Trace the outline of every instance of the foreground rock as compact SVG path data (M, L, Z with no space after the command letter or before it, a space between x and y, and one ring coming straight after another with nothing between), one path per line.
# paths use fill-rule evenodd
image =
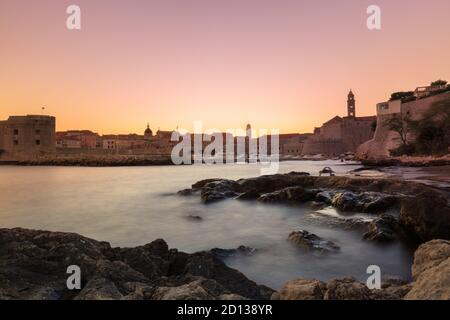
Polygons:
M382 280L381 289L370 290L366 285L352 278L336 279L327 282L311 279L305 279L301 278L291 280L285 283L279 292L273 294L272 299L276 300L280 299L285 300L397 300L401 299L416 300L450 300L450 241L442 240L434 240L421 245L416 251L414 262L412 268L412 272L414 280L411 284L398 279L390 279Z
M398 235L402 234L402 230L397 220L391 215L384 214L379 217L373 220L368 226L368 231L363 235L363 239L368 240L380 242L390 242L396 239Z
M331 241L327 241L316 235L304 230L299 230L291 233L288 238L290 241L298 247L306 251L317 251L323 253L327 253L339 251L340 247Z
M421 245L415 253L415 257L412 272L414 280L411 289L405 298L413 300L417 299L422 300L434 299L445 300L450 300L450 241L438 240L434 240Z
M319 280L297 279L286 282L278 293L273 294L272 299L277 300L365 300L400 300L407 294L411 286L403 282L387 280L379 290L371 290L364 284L350 277L348 278L331 280L327 283Z
M287 174L270 175L238 180L212 179L201 181L193 185L191 189L183 191L183 194L201 194L202 201L206 203L223 200L229 198L244 200L258 200L265 203L300 203L309 202L319 209L322 205L331 205L341 211L380 214L391 212L399 216L399 227L412 239L419 242L423 242L438 238L445 239L450 239L450 207L449 203L450 195L448 191L414 182L389 179L349 177L317 177L302 173L291 172ZM391 237L385 232L386 239Z
M169 248L164 240L157 240L149 244L133 248L112 248L109 243L96 241L76 234L20 229L0 229L0 298L5 299L37 299L41 300L76 299L204 299L220 299L231 296L244 299L268 299L274 291L251 281L238 271L227 267L213 252L203 252L188 254ZM81 268L82 290L68 291L66 285L67 276L66 271L69 265L76 265Z

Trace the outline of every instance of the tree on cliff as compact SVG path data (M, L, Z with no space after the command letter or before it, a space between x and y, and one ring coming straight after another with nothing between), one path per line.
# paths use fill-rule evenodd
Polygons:
M398 133L400 138L401 144L397 149L391 150L392 155L397 156L406 154L429 155L440 155L448 153L450 145L450 99L446 99L435 103L424 113L421 120L412 120L409 114L395 114L385 122L388 129Z
M393 115L388 119L384 121L389 130L396 132L399 136L401 143L404 147L408 145L408 138L413 127L413 123L410 117L409 113L404 114L398 113Z

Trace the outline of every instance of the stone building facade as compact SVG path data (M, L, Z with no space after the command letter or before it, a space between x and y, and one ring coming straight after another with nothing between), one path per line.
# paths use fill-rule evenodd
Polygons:
M313 135L303 142L302 155L315 155L320 154L326 156L337 156L349 152L355 152L359 145L371 139L374 133L374 124L376 124L376 116L356 117L356 102L354 94L351 90L348 95L347 104L347 116L343 117L337 116L326 122L320 127L315 129Z
M56 121L54 117L41 115L29 115L25 116L12 116L4 121L0 121L0 160L23 160L36 158L40 156L51 155L55 154L56 146L55 129Z

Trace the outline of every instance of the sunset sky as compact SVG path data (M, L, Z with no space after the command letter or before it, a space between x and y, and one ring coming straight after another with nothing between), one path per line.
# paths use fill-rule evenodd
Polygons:
M357 115L375 115L375 104L387 99L392 91L409 90L442 78L450 81L450 0L340 0L69 0L0 0L0 120L12 115L41 114L41 107L46 106L45 113L57 116L57 130L88 129L101 133L142 133L148 121L153 130L170 130L177 126L191 130L194 120L201 120L206 128L228 129L242 127L249 122L256 128L277 128L284 132L309 132L335 115L346 115L346 95L351 87L357 97ZM66 7L72 4L80 5L82 12L82 31L69 31L66 27ZM366 9L372 3L382 8L382 31L369 31L366 26Z

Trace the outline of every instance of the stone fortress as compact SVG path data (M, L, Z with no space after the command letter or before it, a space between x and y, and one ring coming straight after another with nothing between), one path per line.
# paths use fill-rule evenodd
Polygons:
M355 96L350 89L347 101L347 117L336 116L323 124L320 128L315 128L313 135L300 135L299 140L295 143L288 144L283 153L285 155L298 155L302 156L321 155L327 157L335 157L347 153L354 153L359 145L373 138L374 131L376 124L376 116L356 117L356 103Z
M446 86L434 85L425 87L418 87L414 92L414 96L410 99L406 101L402 101L402 99L392 99L386 102L377 103L377 127L373 138L357 148L356 157L360 159L381 159L390 157L390 151L396 148L400 145L400 140L398 134L387 127L386 120L398 114L407 115L413 120L420 120L425 112L435 103L450 99L450 93Z
M56 154L55 129L56 122L55 117L40 115L28 115L26 116L12 116L4 121L0 121L0 159L5 160L19 160L33 158L37 158L43 156Z

